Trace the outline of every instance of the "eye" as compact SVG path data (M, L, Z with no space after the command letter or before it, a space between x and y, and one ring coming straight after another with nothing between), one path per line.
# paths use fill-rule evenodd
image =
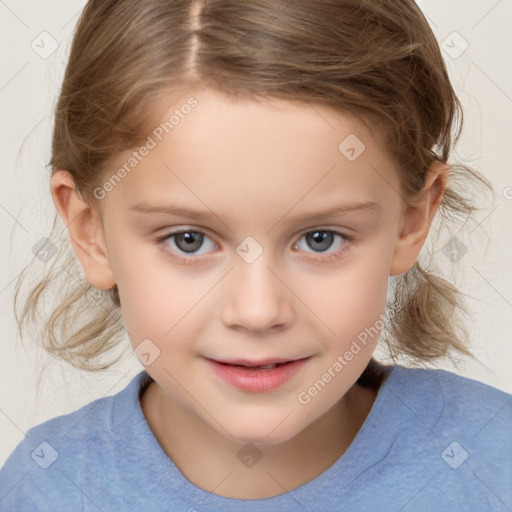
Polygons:
M183 257L175 254L182 252L181 253L195 256L205 254L196 252L203 244L204 240L209 239L214 249L218 246L208 238L206 233L196 228L183 228L173 232L157 238L156 240L159 245L162 245L163 250L170 254L173 258L186 263L192 258Z
M207 236L205 232L197 228L182 228L180 229L155 239L158 245L168 254L174 259L181 263L193 263L195 259L187 256L199 256L208 252L208 248L202 252L197 252L204 244L205 239L210 241L211 249L219 247ZM303 233L299 241L293 247L294 249L305 250L300 247L300 240L305 239L308 246L313 247L313 254L317 255L316 259L323 261L329 261L338 258L341 254L350 249L353 241L353 237L335 231L324 229L317 229ZM331 252L326 252L333 244L336 236L341 243L341 247ZM325 257L322 253L326 253Z
M331 230L317 229L303 234L301 238L306 240L306 244L314 249L314 254L319 255L326 252L333 244L335 237L338 237L342 242L340 247L332 252L327 253L327 257L318 258L324 260L330 260L336 258L342 253L349 249L353 240L353 237ZM301 251L300 241L294 245L294 249L298 247Z

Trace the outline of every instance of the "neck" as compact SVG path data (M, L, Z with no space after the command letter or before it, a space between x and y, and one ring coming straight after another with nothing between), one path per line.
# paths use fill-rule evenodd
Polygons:
M244 442L239 442L223 437L170 397L153 380L141 397L141 406L147 421L161 447L185 477L196 486L208 492L235 499L261 499L275 496L292 490L314 479L335 463L345 452L356 436L369 413L376 397L377 389L354 384L342 398L322 416L318 418L293 438L279 444L258 444L250 447ZM253 465L251 457L260 459Z

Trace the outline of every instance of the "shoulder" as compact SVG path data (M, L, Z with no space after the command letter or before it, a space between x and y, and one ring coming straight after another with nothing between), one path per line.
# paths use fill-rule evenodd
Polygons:
M451 386L455 389L461 389L470 390L478 394L504 395L512 397L512 394L506 392L483 382L464 376L458 374L452 371L435 368L426 368L406 367L398 365L384 366L383 367L394 374L394 378L401 381L417 381L422 382L435 381L441 383L446 386Z
M448 446L453 442L453 447L473 450L473 452L500 460L510 469L512 465L512 394L506 392L484 383L446 370L433 369L406 368L393 365L388 385L388 391L397 403L409 412L414 419L413 423L424 428L429 438L440 440Z
M142 373L139 373L124 389L114 395L96 399L75 411L48 420L29 429L24 438L16 447L0 470L0 510L6 502L29 507L30 500L50 500L51 496L49 489L56 489L56 482L59 482L59 504L63 498L66 503L73 503L81 498L77 485L88 466L91 471L91 465L106 472L112 459L111 454L115 444L119 442L120 431L115 420L120 410L129 415L128 408L136 404L137 391L141 383Z
M386 450L386 473L391 481L405 478L410 484L410 495L423 482L430 482L414 501L418 503L416 510L431 510L434 504L453 502L455 509L459 510L461 504L481 510L504 510L503 503L512 504L512 395L482 382L441 369L408 368L396 365L387 367L387 377L381 385L379 415L373 422L384 429L380 442L387 436L390 445ZM425 508L418 507L421 500L425 500Z
M471 378L459 375L450 371L439 369L407 368L400 366L392 366L394 377L393 382L395 387L407 396L413 396L422 401L428 400L433 402L437 397L444 405L444 414L450 414L453 421L462 420L466 422L475 419L501 416L509 421L512 417L512 394Z

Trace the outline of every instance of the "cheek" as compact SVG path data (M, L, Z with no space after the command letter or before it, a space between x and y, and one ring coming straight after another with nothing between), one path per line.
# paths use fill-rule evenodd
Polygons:
M113 270L118 288L123 317L132 345L137 346L144 338L157 339L179 320L179 314L183 315L180 306L180 298L173 289L170 276L166 277L164 270L158 262L159 256L135 244L118 238L116 248L123 247L122 251L117 250L110 257Z
M165 361L174 354L193 349L193 340L200 337L200 331L206 320L204 315L209 306L207 293L213 284L206 279L192 279L178 270L158 264L153 261L145 267L138 265L143 262L134 258L127 265L123 266L118 284L122 313L132 347L137 348L142 341L148 339L155 345Z
M380 313L384 313L387 294L389 275L384 262L362 257L348 264L314 279L314 287L311 280L304 280L301 287L302 292L298 293L310 309L325 325L326 332L336 336L341 335L345 336L355 329L367 327L374 323Z

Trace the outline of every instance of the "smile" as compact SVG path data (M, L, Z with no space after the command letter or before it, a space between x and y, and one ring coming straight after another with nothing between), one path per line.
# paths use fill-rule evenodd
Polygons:
M254 365L248 366L240 364L222 362L206 358L207 363L216 375L229 384L245 391L252 392L263 392L275 389L283 385L299 372L306 364L310 357L297 360L259 365Z

